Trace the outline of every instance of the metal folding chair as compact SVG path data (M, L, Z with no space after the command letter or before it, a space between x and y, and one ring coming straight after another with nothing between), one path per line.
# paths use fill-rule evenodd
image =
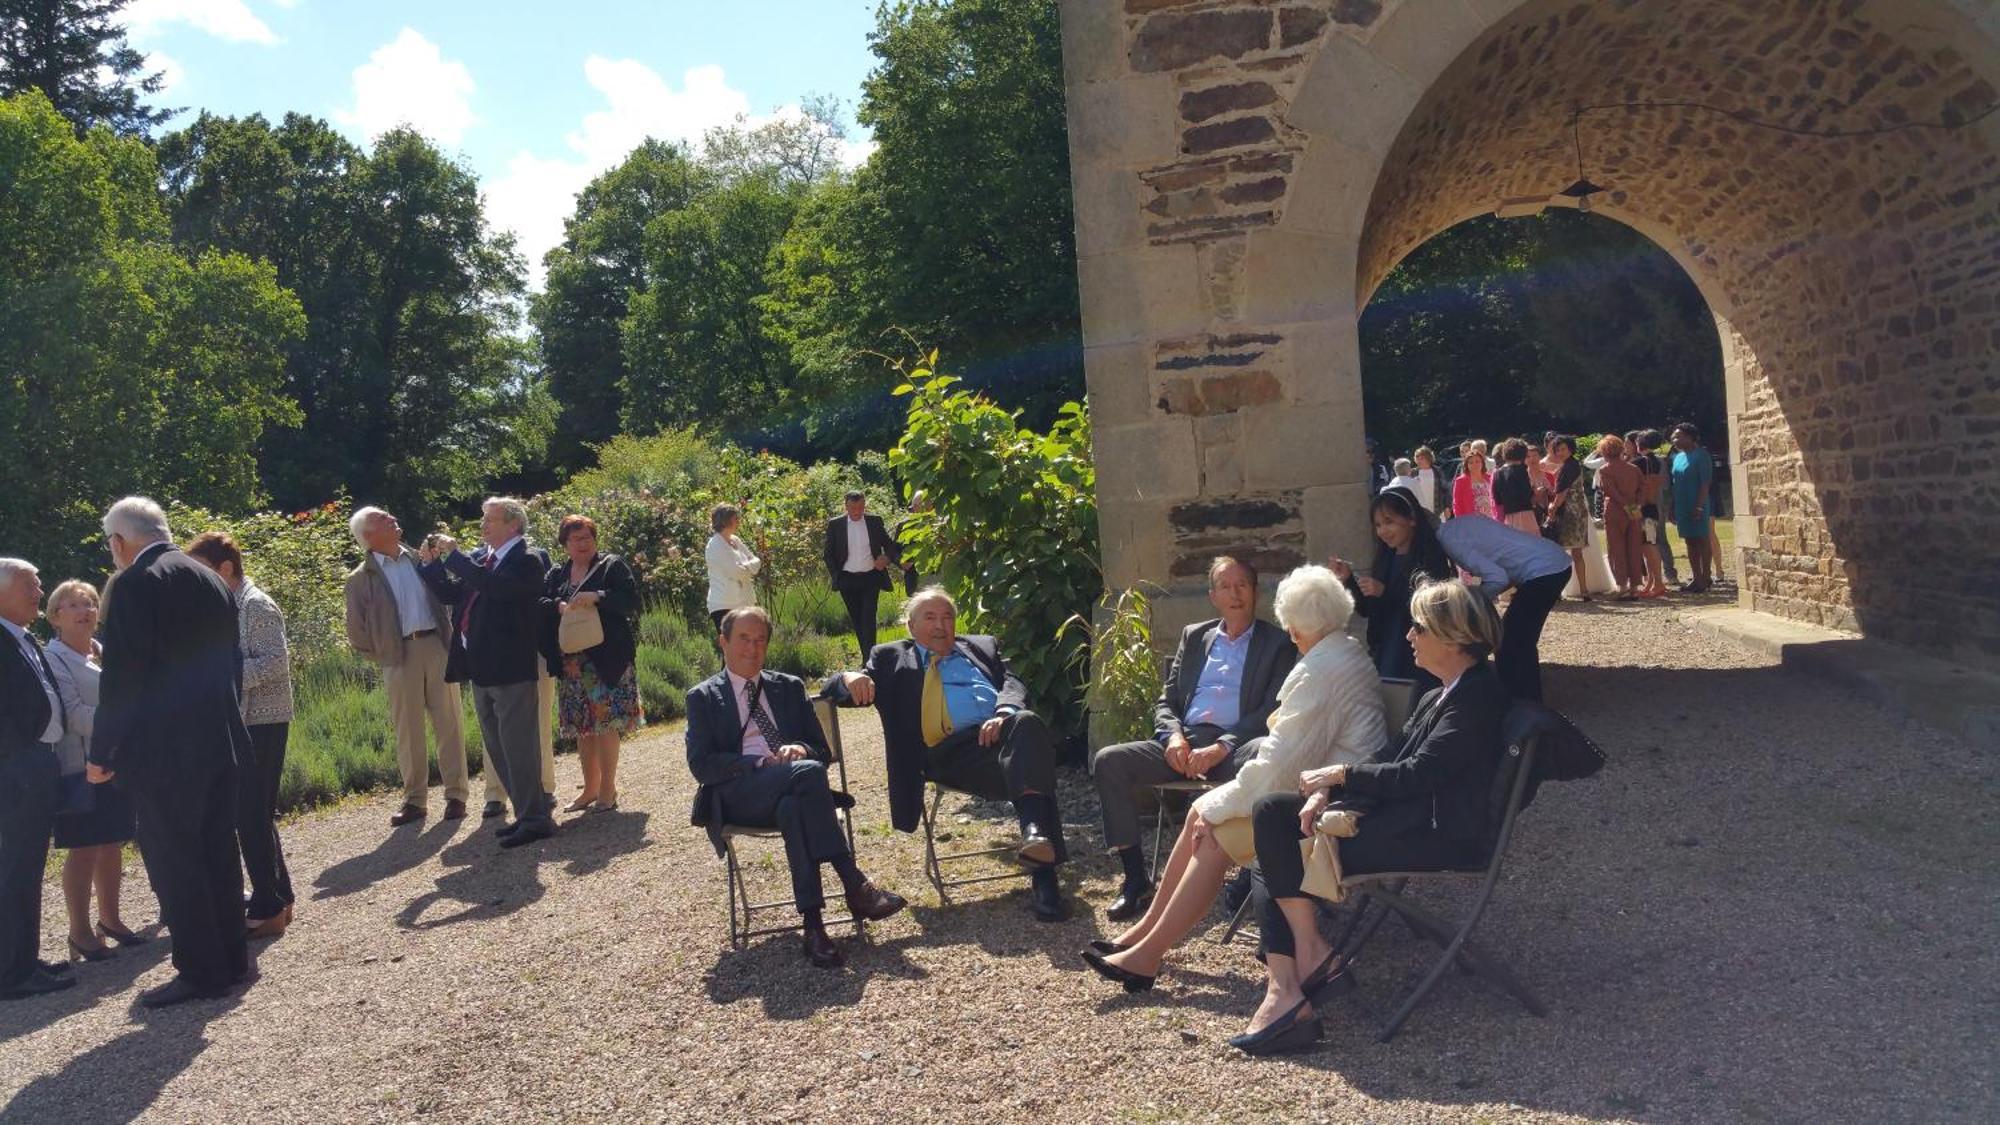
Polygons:
M1495 791L1504 786L1504 811L1484 869L1435 872L1372 873L1343 879L1343 883L1359 900L1347 926L1333 945L1349 961L1359 955L1391 913L1401 918L1410 930L1441 948L1441 954L1415 986L1400 1001L1377 1035L1378 1041L1389 1041L1447 970L1455 964L1467 972L1485 978L1513 996L1533 1015L1544 1016L1547 1010L1537 996L1510 969L1470 941L1470 936L1485 912L1495 890L1532 771L1537 744L1546 727L1535 723L1520 737L1510 740ZM1469 909L1457 922L1412 900L1406 892L1415 883L1480 879L1480 886Z
M953 879L944 878L944 864L976 860L982 857L1014 854L1017 850L1012 845L943 854L937 850L936 824L938 808L947 788L934 782L928 782L929 798L923 809L922 822L924 836L926 874L942 904L950 903L949 888L1017 878L1028 878L1032 873L1025 868Z
M782 839L777 828L724 824L720 830L725 846L726 889L729 904L731 945L741 949L753 937L803 930L803 920L784 925L754 927L753 920L758 913L776 910L796 910L796 899L789 897L761 902L752 901L737 848L738 839ZM816 697L811 702L832 758L834 792L848 794L837 708L831 700ZM851 854L854 850L854 829L850 808L837 808ZM826 925L854 924L858 936L865 929L864 920L847 915L826 919Z

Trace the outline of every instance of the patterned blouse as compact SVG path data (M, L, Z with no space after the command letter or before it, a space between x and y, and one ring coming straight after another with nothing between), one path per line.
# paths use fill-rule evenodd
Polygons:
M282 610L264 591L246 579L237 595L239 607L239 641L243 659L241 708L247 726L290 722L295 717L289 653Z

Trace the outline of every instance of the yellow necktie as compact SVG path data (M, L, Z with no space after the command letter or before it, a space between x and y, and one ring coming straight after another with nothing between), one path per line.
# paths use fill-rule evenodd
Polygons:
M927 746L936 746L952 733L953 729L944 692L938 659L932 656L927 663L921 699L921 724L922 734Z

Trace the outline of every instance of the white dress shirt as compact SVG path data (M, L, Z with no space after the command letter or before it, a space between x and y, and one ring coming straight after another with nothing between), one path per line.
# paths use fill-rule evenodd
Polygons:
M867 572L874 569L873 558L865 513L861 519L848 519L846 527L848 548L844 571L851 573Z
M436 623L430 613L425 589L413 563L400 554L394 556L372 553L391 591L398 615L400 632L405 638L424 629L436 629Z
M49 679L50 673L42 665L39 647L32 642L23 628L10 621L0 620L0 624L10 635L42 688L50 706L50 718L39 740L44 743L53 744L61 740L64 730L64 711L62 703Z
M742 731L741 752L744 756L758 759L776 756L774 751L759 726L750 719L748 690L754 682L737 676L733 671L726 671L726 675L734 700L739 727ZM766 705L765 712L769 715L769 709Z

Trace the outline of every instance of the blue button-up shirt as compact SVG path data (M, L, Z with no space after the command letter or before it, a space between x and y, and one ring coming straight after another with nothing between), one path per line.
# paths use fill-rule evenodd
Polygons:
M1239 721L1241 688L1254 627L1254 623L1233 640L1219 625L1213 636L1201 674L1189 701L1184 719L1185 725L1208 724L1228 730Z
M976 726L995 716L998 702L998 691L977 665L955 647L952 652L939 660L938 666L948 712L954 731ZM926 662L935 658L928 650L920 649Z

